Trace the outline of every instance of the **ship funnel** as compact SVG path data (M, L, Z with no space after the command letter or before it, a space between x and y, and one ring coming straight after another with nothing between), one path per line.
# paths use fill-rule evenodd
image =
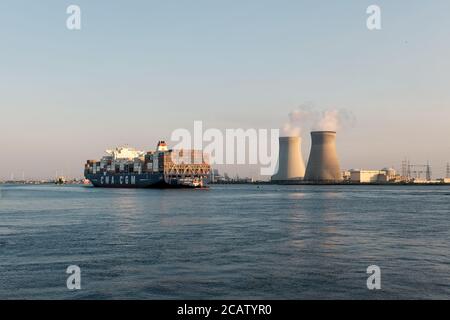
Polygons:
M159 140L161 141L158 141L157 147L157 151L168 151L168 147L165 141Z
M272 181L277 182L287 181L292 180L299 180L303 179L305 172L305 167L301 152L301 137L279 137L279 148L278 171L276 174L272 176Z
M305 174L305 180L317 182L334 182L341 181L342 177L336 149L336 132L330 131L316 131L311 133L312 142L311 145L311 150Z

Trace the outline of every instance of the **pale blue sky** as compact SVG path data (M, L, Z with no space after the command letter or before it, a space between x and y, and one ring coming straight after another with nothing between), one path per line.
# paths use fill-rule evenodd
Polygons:
M307 101L323 108L346 108L358 119L355 127L338 133L338 150L343 168L397 166L406 155L415 163L431 162L436 175L442 176L446 162L450 160L450 41L450 4L448 0L436 1L298 1L102 1L44 1L1 0L0 5L0 147L0 179L9 178L12 171L18 178L24 170L27 177L50 177L58 170L80 176L85 159L100 157L106 148L125 143L149 150L159 138L168 139L173 129L182 127L191 128L194 120L203 120L207 127L230 128L278 128L286 121L288 112ZM366 7L377 3L382 9L382 31L370 32L366 27ZM82 31L66 30L66 6L78 4L82 11ZM304 156L306 162L308 147L306 134ZM250 173L246 168L239 168L241 175Z

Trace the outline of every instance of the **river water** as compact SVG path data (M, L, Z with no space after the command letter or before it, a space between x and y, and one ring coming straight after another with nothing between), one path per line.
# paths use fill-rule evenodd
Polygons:
M0 298L71 299L361 299L450 299L450 186L291 186L217 185L208 190L169 190L105 189L80 186L40 186L0 185ZM368 290L366 268L375 264L381 268L381 290ZM81 290L67 290L68 265L78 265L81 271Z

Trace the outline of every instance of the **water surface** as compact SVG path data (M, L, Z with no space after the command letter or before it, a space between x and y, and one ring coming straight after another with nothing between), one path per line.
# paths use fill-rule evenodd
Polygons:
M450 186L272 186L234 185L214 186L209 190L148 190L104 189L79 186L4 186L0 187L0 298L73 299L303 299L413 299L418 298L450 299ZM369 291L366 286L368 265L378 265L382 271L382 291ZM81 291L69 291L66 287L66 267L77 264L81 269Z

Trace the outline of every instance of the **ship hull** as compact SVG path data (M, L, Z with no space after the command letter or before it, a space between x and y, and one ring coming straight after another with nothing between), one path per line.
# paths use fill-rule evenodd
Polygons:
M111 188L156 188L160 189L169 188L200 188L197 186L183 185L172 183L166 181L164 175L159 173L130 174L111 174L100 173L96 174L86 174L85 176L91 183L94 187Z

